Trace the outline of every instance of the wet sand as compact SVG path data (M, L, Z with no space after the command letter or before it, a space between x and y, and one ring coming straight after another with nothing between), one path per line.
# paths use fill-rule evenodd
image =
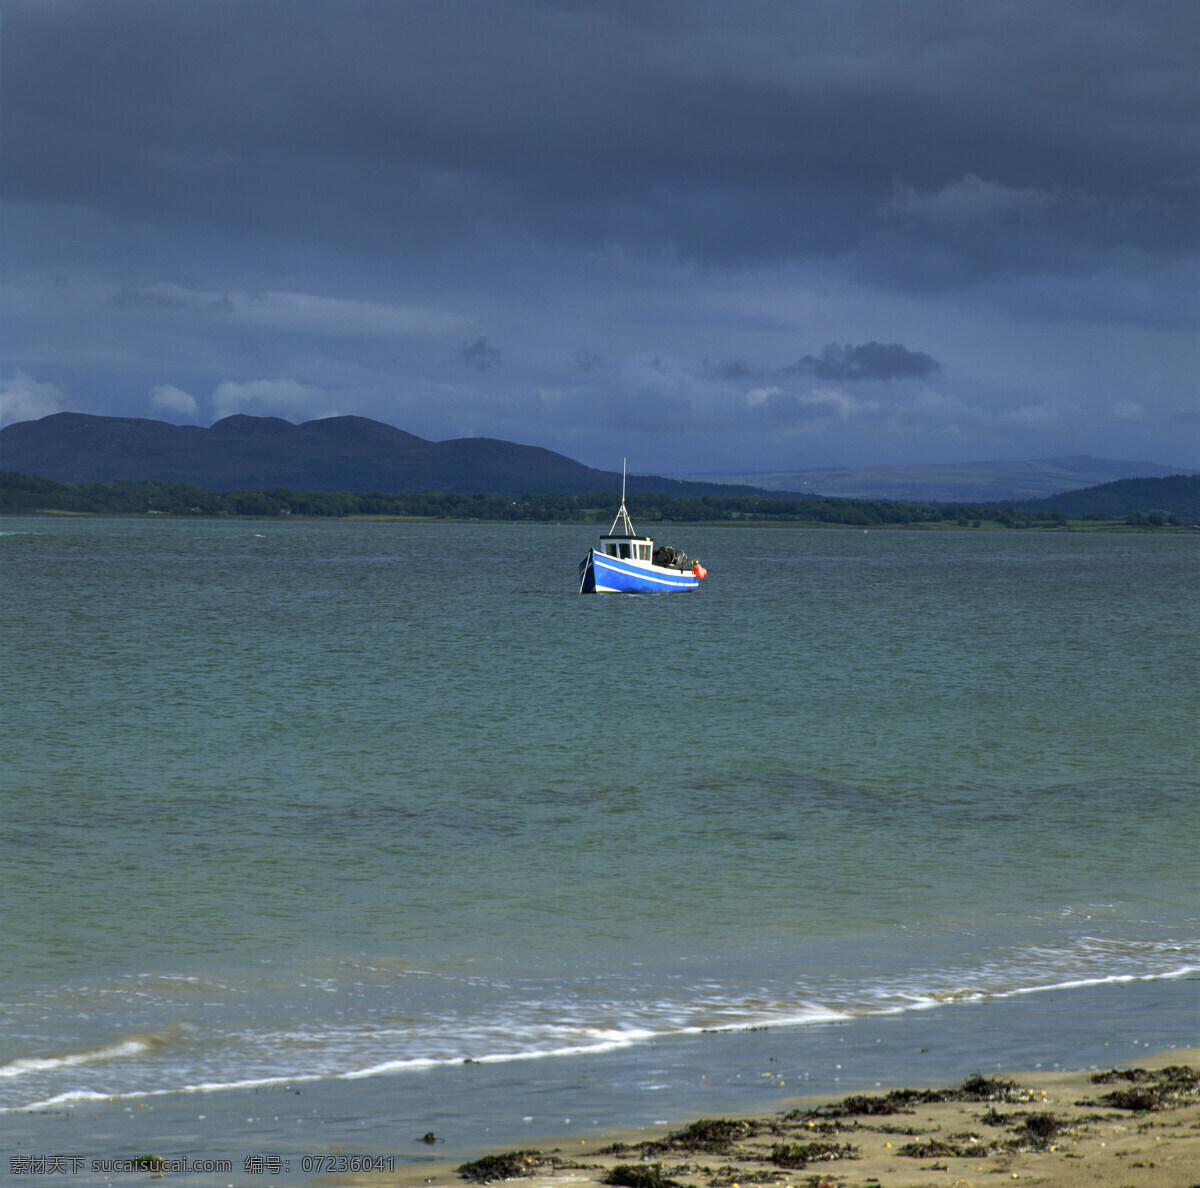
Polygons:
M431 1185L441 1188L513 1179L532 1188L563 1188L617 1182L636 1188L745 1188L762 1183L792 1188L964 1188L1013 1182L1078 1188L1200 1188L1200 1049L1180 1049L1115 1070L975 1076L951 1088L880 1091L843 1098L799 1098L775 1114L698 1120L689 1125L549 1140L520 1150L500 1150L469 1164L424 1162L387 1174L340 1178L330 1183L393 1188Z

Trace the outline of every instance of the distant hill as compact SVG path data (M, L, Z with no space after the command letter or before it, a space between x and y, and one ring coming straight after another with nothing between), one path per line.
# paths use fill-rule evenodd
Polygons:
M578 494L587 491L619 491L621 474L591 468L548 450L484 437L432 442L377 421L349 415L293 424L280 418L233 415L208 428L176 425L156 420L60 413L0 429L0 469L67 482L156 479L173 482L189 482L217 490L286 488L311 491L496 493L516 497L526 493ZM755 488L708 482L686 482L655 476L629 476L628 490L682 495L762 493Z
M1019 511L1049 511L1058 508L1071 515L1102 514L1113 516L1124 516L1131 512L1162 513L1186 520L1200 519L1200 475L1174 475L1169 477L1124 479L1080 490L1063 493L1047 499L1008 502L1004 505Z
M526 493L567 495L620 490L620 473L596 470L550 450L487 438L430 441L377 421L348 415L296 424L278 418L234 415L205 428L145 419L61 413L0 428L0 469L70 483L146 479L192 483L219 491L246 489L410 493L434 490L466 495L493 493L516 498ZM1165 511L1187 517L1198 515L1193 503L1196 481L1157 464L1074 457L1019 463L996 462L937 466L808 471L757 475L629 476L628 491L679 496L764 494L785 498L807 495L927 503L999 503L1030 508L1060 506L1067 512Z
M776 492L817 493L827 496L919 502L960 502L981 503L1042 498L1119 479L1142 477L1164 477L1181 473L1179 468L1152 463L1073 456L1018 462L984 462L934 465L810 470L790 472L677 475L688 480L745 484Z

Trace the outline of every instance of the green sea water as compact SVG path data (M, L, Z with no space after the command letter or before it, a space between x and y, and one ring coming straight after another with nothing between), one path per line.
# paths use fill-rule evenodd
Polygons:
M673 528L669 536L710 570L695 594L578 597L576 567L593 534L578 526L10 518L0 521L3 702L0 735L2 1107L310 1077L317 1080L567 1051L606 1051L712 1027L873 1017L947 1002L1125 979L1181 978L1200 968L1197 541L1188 536Z

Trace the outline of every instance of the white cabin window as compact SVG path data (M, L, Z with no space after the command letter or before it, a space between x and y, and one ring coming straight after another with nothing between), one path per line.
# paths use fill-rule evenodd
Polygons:
M630 559L630 545L627 543L622 543L619 547L620 550L619 555L622 559Z

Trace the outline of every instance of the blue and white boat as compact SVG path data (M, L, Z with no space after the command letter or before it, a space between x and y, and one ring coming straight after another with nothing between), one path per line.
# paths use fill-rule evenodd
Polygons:
M623 476L621 504L608 534L601 536L599 548L592 548L579 565L580 593L662 593L694 590L707 573L704 567L669 545L655 549L653 539L635 532L626 508Z

